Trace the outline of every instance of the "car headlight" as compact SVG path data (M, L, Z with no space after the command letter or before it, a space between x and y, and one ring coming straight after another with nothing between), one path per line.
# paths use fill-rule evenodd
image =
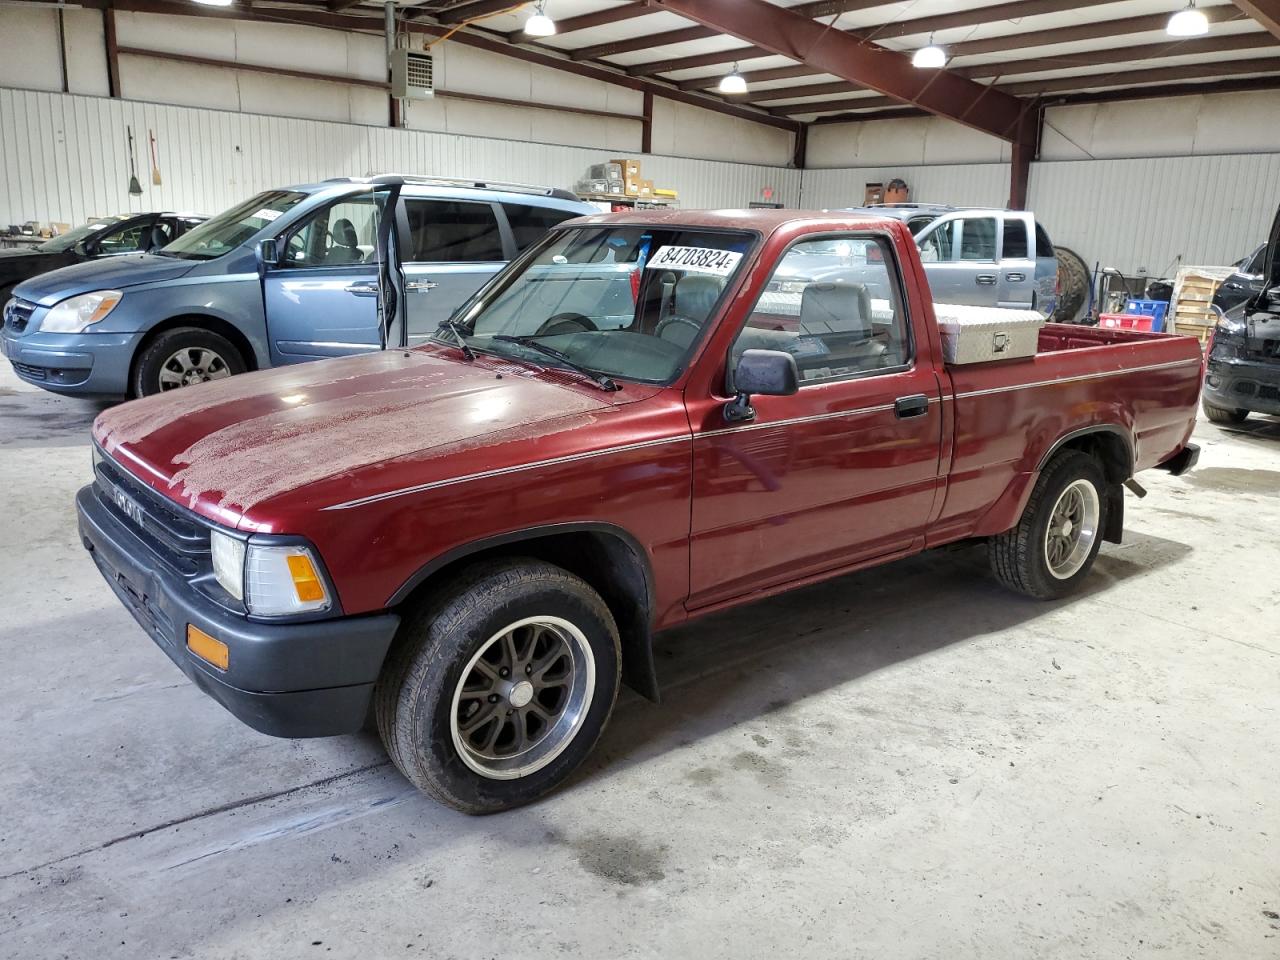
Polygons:
M330 592L313 549L304 545L273 545L252 543L214 530L211 535L211 548L215 578L228 594L243 601L250 615L270 617L285 616L328 610L332 604Z
M116 307L123 297L122 292L114 290L103 290L71 297L53 306L42 321L40 328L42 332L73 333L80 333L89 326L102 320Z

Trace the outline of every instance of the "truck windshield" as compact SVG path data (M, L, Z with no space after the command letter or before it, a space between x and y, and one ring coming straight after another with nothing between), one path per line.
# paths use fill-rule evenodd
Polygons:
M274 191L260 194L210 219L190 230L158 252L162 255L184 259L209 260L222 256L234 249L306 198L307 194L289 191Z
M530 362L557 364L554 358L516 340L532 340L557 350L576 365L608 376L649 383L667 383L682 370L696 343L710 327L725 290L733 284L757 236L750 232L663 228L643 225L608 226L557 230L455 316L452 325L434 335L439 342L456 346L459 336L473 349L515 356Z

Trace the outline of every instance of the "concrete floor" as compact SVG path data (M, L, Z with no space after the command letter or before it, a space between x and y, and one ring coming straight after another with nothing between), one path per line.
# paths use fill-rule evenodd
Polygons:
M1087 593L1048 605L1006 594L991 581L976 549L916 558L702 622L662 639L661 666L667 701L659 707L625 694L599 752L570 787L527 810L476 820L442 809L407 787L372 736L290 742L253 734L193 688L132 622L79 548L71 498L90 473L86 431L98 407L23 387L6 368L0 375L0 744L0 957L106 958L686 956L997 957L1280 957L1280 421L1252 420L1236 431L1201 423L1202 465L1190 478L1143 475L1152 495L1130 503L1128 543L1104 548Z

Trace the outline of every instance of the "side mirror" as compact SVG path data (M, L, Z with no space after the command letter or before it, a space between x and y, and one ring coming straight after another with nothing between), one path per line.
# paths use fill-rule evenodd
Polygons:
M262 268L276 266L279 261L279 256L277 240L273 238L269 238L259 241L256 251L259 264Z
M748 349L741 355L733 372L733 387L736 393L735 399L724 406L724 418L730 422L743 422L753 420L756 414L750 402L751 396L787 396L795 394L799 387L799 376L794 356L782 351L758 349Z

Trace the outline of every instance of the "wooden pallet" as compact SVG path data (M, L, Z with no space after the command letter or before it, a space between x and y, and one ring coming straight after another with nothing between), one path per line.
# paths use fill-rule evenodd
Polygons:
M1183 267L1177 274L1171 299L1169 332L1195 336L1204 344L1217 321L1217 312L1211 304L1221 282L1233 272L1232 267Z

